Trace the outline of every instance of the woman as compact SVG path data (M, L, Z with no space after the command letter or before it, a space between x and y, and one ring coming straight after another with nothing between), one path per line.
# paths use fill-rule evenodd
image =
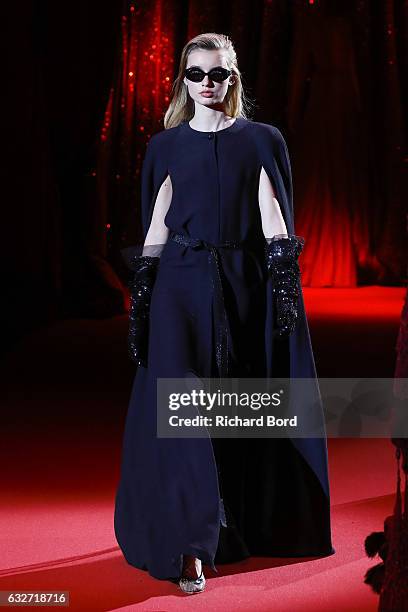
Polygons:
M245 100L233 45L227 36L211 33L198 35L184 47L164 130L150 138L142 170L142 216L144 235L143 251L133 252L129 344L131 358L139 364L134 381L124 433L121 476L115 507L115 534L127 562L159 579L177 580L184 593L195 593L204 590L203 563L217 571L215 563L238 561L253 555L282 556L327 555L333 553L330 532L330 508L326 437L287 439L217 439L159 438L156 434L156 385L159 378L207 377L308 377L317 381L301 289L297 259L303 247L303 240L294 235L291 172L286 146L281 133L273 126L248 120L242 107Z

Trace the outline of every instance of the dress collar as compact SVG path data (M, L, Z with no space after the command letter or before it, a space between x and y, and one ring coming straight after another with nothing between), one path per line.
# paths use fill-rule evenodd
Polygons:
M215 134L218 136L222 136L232 134L238 131L248 123L248 120L244 118L239 116L235 120L233 124L226 128L220 130L212 131L205 131L197 130L193 128L189 125L189 121L185 121L181 123L181 127L185 132L194 137L201 138L207 138L211 137Z

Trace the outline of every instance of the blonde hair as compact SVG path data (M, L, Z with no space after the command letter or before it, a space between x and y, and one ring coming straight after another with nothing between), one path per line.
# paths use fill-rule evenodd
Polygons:
M204 33L198 35L189 41L182 50L178 75L173 84L172 89L172 97L168 108L164 116L164 125L165 129L175 127L184 121L189 121L194 115L194 102L188 92L188 89L183 80L188 57L191 52L197 49L209 50L220 49L225 50L227 58L228 67L232 72L235 77L235 82L229 86L228 90L224 99L226 115L233 117L242 117L247 118L247 112L252 103L246 95L243 89L241 73L238 68L236 53L232 42L226 35L214 33Z

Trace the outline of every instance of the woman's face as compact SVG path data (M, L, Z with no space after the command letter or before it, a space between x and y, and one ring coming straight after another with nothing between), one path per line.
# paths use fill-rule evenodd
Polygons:
M211 81L209 75L206 75L201 82L193 82L184 77L183 81L187 85L190 96L195 102L204 106L211 107L218 105L223 102L225 96L235 77L231 74L225 81L219 82ZM187 60L186 69L194 66L201 68L204 72L208 72L213 68L218 67L229 68L225 52L221 50L200 50L198 49L193 51L188 55ZM202 92L210 92L202 96Z

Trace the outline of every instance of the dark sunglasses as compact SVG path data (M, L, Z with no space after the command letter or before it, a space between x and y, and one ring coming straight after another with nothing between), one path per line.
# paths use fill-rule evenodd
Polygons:
M205 75L208 75L211 81L217 82L219 83L227 79L232 73L232 71L221 67L216 67L212 69L208 72L204 72L201 68L197 67L191 67L185 70L185 77L189 80L193 82L200 82L204 79Z

